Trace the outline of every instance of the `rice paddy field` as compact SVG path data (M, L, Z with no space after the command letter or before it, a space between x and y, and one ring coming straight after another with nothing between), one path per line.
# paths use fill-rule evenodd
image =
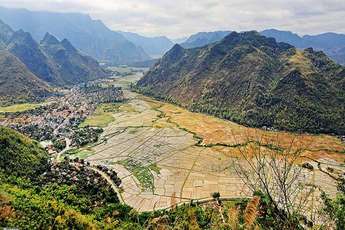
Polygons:
M213 192L219 192L223 198L243 198L251 195L248 189L234 169L234 163L241 163L243 151L250 157L254 145L259 144L269 151L273 149L303 149L302 157L299 159L299 163L307 162L315 167L313 171L303 170L304 181L314 185L326 191L331 195L336 194L336 184L332 178L318 169L318 164L325 168L331 166L336 169L342 169L345 159L345 144L336 137L324 135L295 134L287 132L267 131L259 129L245 127L232 122L206 115L192 112L174 105L158 101L125 89L125 96L127 100L116 109L106 112L114 118L103 126L104 132L101 137L103 141L92 147L84 157L90 163L106 165L116 170L122 180L122 197L125 202L140 211L148 211L170 207L177 204L194 200L205 200L210 198ZM120 84L127 79L114 79L113 84ZM319 195L315 193L313 199L317 200ZM130 76L131 81L140 77Z

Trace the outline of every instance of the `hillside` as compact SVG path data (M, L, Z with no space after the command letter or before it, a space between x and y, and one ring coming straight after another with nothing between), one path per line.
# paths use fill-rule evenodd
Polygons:
M82 54L66 39L61 42L48 33L39 45L32 37L31 34L22 30L14 31L0 20L0 35L4 48L8 50L23 62L31 72L44 81L52 85L61 86L75 84L104 77L107 76L105 72L99 64L99 63L90 57Z
M154 58L157 57L161 57L164 53L170 49L171 49L174 44L174 43L164 36L154 37L146 37L135 33L118 31L121 34L128 40L133 43L137 46L142 47L147 54Z
M76 84L89 81L98 79L107 76L106 72L102 69L97 61L92 58L88 56L83 55L66 39L59 41L53 36L47 33L44 38L40 43L40 47L41 49L51 61L54 65L54 67L62 80L63 84Z
M7 23L16 30L22 29L32 34L33 38L37 41L41 40L47 32L52 34L61 40L66 38L80 50L85 53L101 61L108 62L112 64L128 64L132 62L143 61L150 58L141 47L135 45L120 34L109 29L100 20L94 20L88 15L76 13L59 13L35 11L31 11L23 9L13 9L0 7L0 19Z
M0 104L14 102L32 101L36 101L44 98L50 95L51 91L47 85L28 70L26 66L17 58L12 54L5 50L1 50L0 53Z
M40 147L38 143L19 133L11 129L0 126L0 147L1 151L0 156L0 170L8 175L21 176L36 176L45 171L48 166L48 154L45 150Z
M318 132L345 134L345 122L343 118L345 111L345 69L331 61L325 54L309 49L299 51L289 44L276 42L273 38L267 38L255 32L249 32L239 33L233 32L221 41L201 48L185 49L176 44L137 84L139 90L147 94L174 102L195 111L205 112L251 126L260 127L264 126L295 131Z
M63 81L55 68L54 64L43 52L40 48L38 43L33 39L29 33L22 31L24 30L20 30L13 33L12 37L8 40L7 47L8 50L22 61L28 68L28 69L42 80L56 85L62 85Z

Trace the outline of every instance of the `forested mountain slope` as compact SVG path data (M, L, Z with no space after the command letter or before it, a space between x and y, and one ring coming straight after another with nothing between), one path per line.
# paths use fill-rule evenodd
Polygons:
M260 127L265 126L294 131L319 132L345 134L345 69L331 60L323 52L315 52L312 48L301 51L286 43L278 43L272 38L265 37L256 32L249 32L239 33L233 32L221 41L201 48L185 49L176 44L137 84L138 89L145 93L174 102L195 111L204 112L252 126Z

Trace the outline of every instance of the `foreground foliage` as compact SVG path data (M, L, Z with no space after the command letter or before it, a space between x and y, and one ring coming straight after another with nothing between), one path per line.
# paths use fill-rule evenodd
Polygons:
M309 223L304 217L302 212L287 213L282 207L277 207L274 199L266 192L256 191L251 199L223 200L218 192L212 193L213 201L205 203L192 202L172 207L171 209L140 213L126 205L120 204L117 195L97 172L90 170L90 165L79 159L70 160L66 159L61 163L50 163L47 153L33 141L16 132L6 128L0 128L0 156L7 162L0 164L0 227L9 227L23 229L126 229L130 230L153 229L212 229L216 230L223 229L235 230L246 229L303 229L310 228L313 223ZM339 185L340 194L333 200L324 195L325 211L334 222L338 229L344 229L345 223L344 215L345 179ZM118 178L116 172L105 170L100 165L97 169L104 171L118 185L122 182ZM6 164L10 164L14 170L10 170ZM155 169L159 172L159 168Z

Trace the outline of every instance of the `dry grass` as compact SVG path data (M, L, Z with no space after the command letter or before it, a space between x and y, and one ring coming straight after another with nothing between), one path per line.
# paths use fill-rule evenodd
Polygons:
M309 75L309 74L314 72L312 63L310 61L307 57L305 57L303 52L298 50L297 50L295 54L296 55L291 56L288 61L292 66L296 66L296 69L300 71L304 76Z
M345 145L338 138L326 135L295 134L283 131L279 132L267 131L259 129L246 127L235 123L199 113L193 113L179 107L169 104L165 104L159 109L168 117L170 122L177 124L181 128L183 128L192 132L203 139L202 145L215 145L220 144L232 146L240 144L244 144L250 141L257 141L264 145L268 145L274 143L282 148L289 148L292 142L295 149L300 148L309 150L309 156L320 157L323 155L327 155L333 159L342 161L345 159L345 155L337 153L345 150Z
M244 220L246 228L247 229L249 229L254 226L254 223L257 217L258 213L258 206L260 202L260 198L256 196L255 195L247 205L244 214Z

